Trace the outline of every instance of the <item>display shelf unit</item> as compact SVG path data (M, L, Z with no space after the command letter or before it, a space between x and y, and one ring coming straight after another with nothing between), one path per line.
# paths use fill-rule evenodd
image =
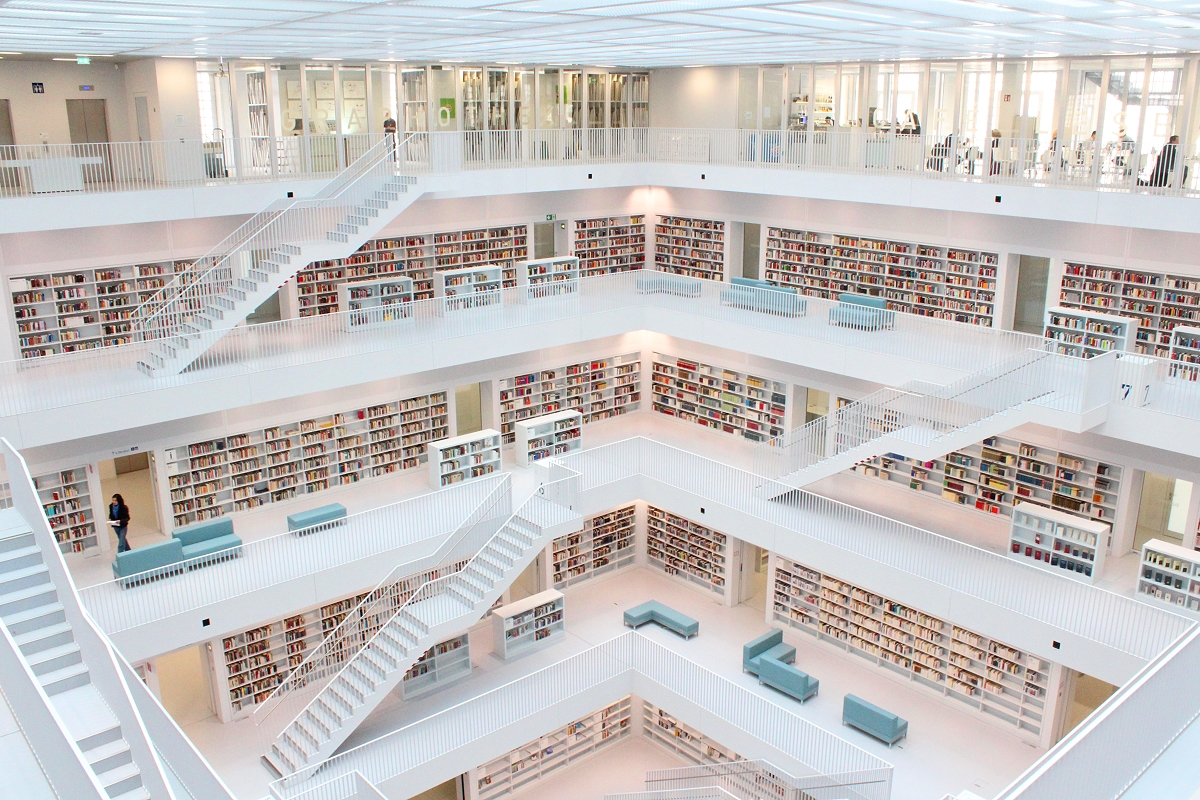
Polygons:
M337 285L347 279L394 275L412 278L415 301L435 297L434 276L436 272L484 264L500 266L505 288L516 286L515 263L528 258L527 225L508 226L412 235L371 240L349 257L312 263L298 272L296 289L300 317L344 310L339 301Z
M725 222L719 221L673 216L659 216L655 228L655 267L659 271L719 281L724 281L725 239Z
M500 266L483 265L478 267L473 267L437 272L434 276L435 297L442 301L441 310L448 313L488 307L499 307L503 305L503 272Z
M228 705L223 709L222 718L227 722L246 716L273 691L322 639L322 609L316 609L226 636L214 642L214 650L220 654L214 665ZM335 608L336 604L324 608Z
M429 468L430 484L434 489L482 478L501 469L500 433L492 429L486 429L481 431L436 441L429 445Z
M442 391L308 419L275 425L165 449L162 453L173 518L176 527L253 508L416 467L426 460L428 443L447 437L449 428L446 392Z
M468 800L489 800L514 793L570 764L576 764L632 734L631 697L626 697L519 747L470 771L467 776Z
M653 353L653 409L657 412L702 425L722 432L741 436L752 441L764 441L784 433L787 384L769 379L671 355Z
M673 715L648 701L642 700L642 730L645 737L688 761L698 764L716 764L743 760L743 756L711 739L698 730L680 721Z
M1162 540L1152 539L1142 546L1137 589L1137 595L1139 599L1200 613L1200 553Z
M636 508L633 504L585 519L582 531L557 538L551 544L551 581L555 589L561 589L634 564L636 552Z
M1061 282L1059 304L1065 308L1087 309L1134 319L1137 323L1135 352L1169 358L1172 329L1178 325L1200 325L1200 278L1066 261Z
M647 506L647 559L650 566L723 597L726 591L726 567L727 535L653 506Z
M1052 666L1049 661L933 616L776 554L770 577L773 594L773 617L776 621L844 649L923 688L978 710L984 717L1016 730L1020 736L1040 744L1044 726L1052 722L1048 701Z
M1010 557L1045 569L1063 572L1070 577L1092 584L1101 577L1112 527L1105 523L1081 519L1073 515L1029 503L1019 503L1014 506L1010 531Z
M978 444L950 453L940 459L921 461L893 453L871 459L853 468L859 474L888 481L893 485L932 494L944 500L973 508L982 512L1011 517L1013 505L1023 502L1056 509L1080 518L1115 523L1123 468L1108 463L1005 437L992 437Z
M573 254L580 259L581 275L585 277L596 275L644 269L646 262L646 228L644 215L629 215L575 220Z
M1188 326L1175 326L1171 332L1171 341L1169 357L1172 361L1171 370L1172 376L1194 381L1200 378L1200 327Z
M576 256L565 256L523 261L516 264L517 287L522 289L528 299L537 299L579 293L580 261Z
M385 278L373 278L352 280L338 285L339 307L347 313L345 322L347 330L359 330L413 320L413 282L411 278L396 276Z
M102 525L107 529L107 513L103 498L99 498L100 506L94 508L88 477L88 466L79 466L33 478L41 504L61 552L65 554L80 553L97 548L107 549L99 539L97 526Z
M770 227L766 238L765 279L778 285L793 286L808 295L833 300L843 291L885 297L891 310L993 327L999 253L918 243Z
M536 461L544 458L576 452L582 449L582 436L583 414L576 410L565 410L515 423L516 438L515 445L516 461L518 465L527 467Z
M167 261L142 264L119 265L35 274L9 278L9 284L19 348L22 358L28 358L130 343L133 333L133 313L139 304L149 299L176 274L191 265L192 261Z
M1045 310L1045 336L1055 341L1055 348L1058 353L1085 358L1090 358L1110 352L1130 351L1134 340L1131 319L1109 314L1055 307Z
M581 411L584 426L638 409L640 404L641 354L636 352L605 357L515 376L502 380L499 393L501 430L505 444L515 443L515 424L520 421L567 409Z
M402 680L401 691L403 699L415 699L470 675L472 668L470 653L469 633L463 633L435 645L425 652L405 674Z
M492 610L493 632L493 648L496 655L502 659L507 660L557 642L565 638L564 598L561 592L550 589Z

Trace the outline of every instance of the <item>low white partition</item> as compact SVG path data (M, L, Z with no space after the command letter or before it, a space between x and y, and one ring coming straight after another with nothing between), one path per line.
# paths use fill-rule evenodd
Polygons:
M429 445L430 485L436 489L462 482L480 479L501 469L501 434L492 428L477 432L434 442Z
M503 267L497 264L483 264L478 266L446 271L434 272L434 296L441 300L441 312L448 313L488 307L501 307L503 303Z
M516 263L517 287L524 289L526 298L533 299L577 293L579 291L580 263L579 258L574 256L563 256L529 260Z
M564 597L561 592L551 589L492 610L494 653L502 659L507 660L558 641L565 637Z
M516 464L527 467L535 461L548 457L576 452L582 448L582 412L575 410L567 410L541 416L515 423Z
M346 282L338 285L339 308L347 312L346 330L359 330L387 323L393 323L413 320L413 279L408 277L390 276L386 278L370 278Z

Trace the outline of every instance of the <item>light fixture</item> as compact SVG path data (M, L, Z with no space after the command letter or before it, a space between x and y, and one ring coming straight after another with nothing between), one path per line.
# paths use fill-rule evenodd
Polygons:
M706 66L707 65L699 64L694 64L692 65L685 65L685 68L702 68Z
M56 57L51 60L59 62L76 62L76 58L72 57L73 58L60 57Z
M314 57L310 60L319 61L342 61L343 59L339 57Z
M274 56L241 56L240 59L243 60L270 60L274 58Z
M24 54L20 52L8 51L0 51L0 55L21 55Z
M196 37L191 40L195 42L204 41L208 40L209 36L202 36L200 37Z
M378 61L385 62L404 62L408 60L404 58L390 57L382 58Z

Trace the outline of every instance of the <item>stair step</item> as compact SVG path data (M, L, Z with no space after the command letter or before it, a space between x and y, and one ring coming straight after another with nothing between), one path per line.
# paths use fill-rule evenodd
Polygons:
M71 626L64 621L13 636L15 642L23 654L27 655L74 640Z
M132 756L129 746L124 739L118 738L113 741L100 745L83 753L94 772L99 773L112 769L132 761Z
M131 761L96 775L98 779L110 797L116 797L142 786L142 781L139 768Z
M89 684L90 678L86 665L80 662L38 676L38 680L48 695L56 695Z
M48 570L45 564L40 561L40 552L38 563L29 566L12 569L4 572L0 572L0 599L10 592L24 588L30 588L45 585L52 585L48 575Z
M48 582L34 586L26 587L7 593L0 597L0 617L8 623L9 617L14 614L44 606L57 600L55 586Z
M42 650L26 656L26 660L35 675L45 675L81 663L82 659L78 645L74 642L64 644Z
M0 616L12 635L38 630L48 625L55 624L65 621L65 613L62 605L55 600L44 604Z
M144 786L140 785L130 791L117 795L109 794L110 800L151 800L151 796L148 791Z
M0 551L0 574L42 562L40 549L32 543L32 539L30 535L30 544ZM23 537L12 537L18 539Z

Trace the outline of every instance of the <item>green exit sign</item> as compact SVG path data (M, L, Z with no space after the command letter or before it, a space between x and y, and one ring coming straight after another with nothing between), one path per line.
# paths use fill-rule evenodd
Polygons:
M546 216L546 220L549 221L553 221L557 218L555 214L547 214Z

